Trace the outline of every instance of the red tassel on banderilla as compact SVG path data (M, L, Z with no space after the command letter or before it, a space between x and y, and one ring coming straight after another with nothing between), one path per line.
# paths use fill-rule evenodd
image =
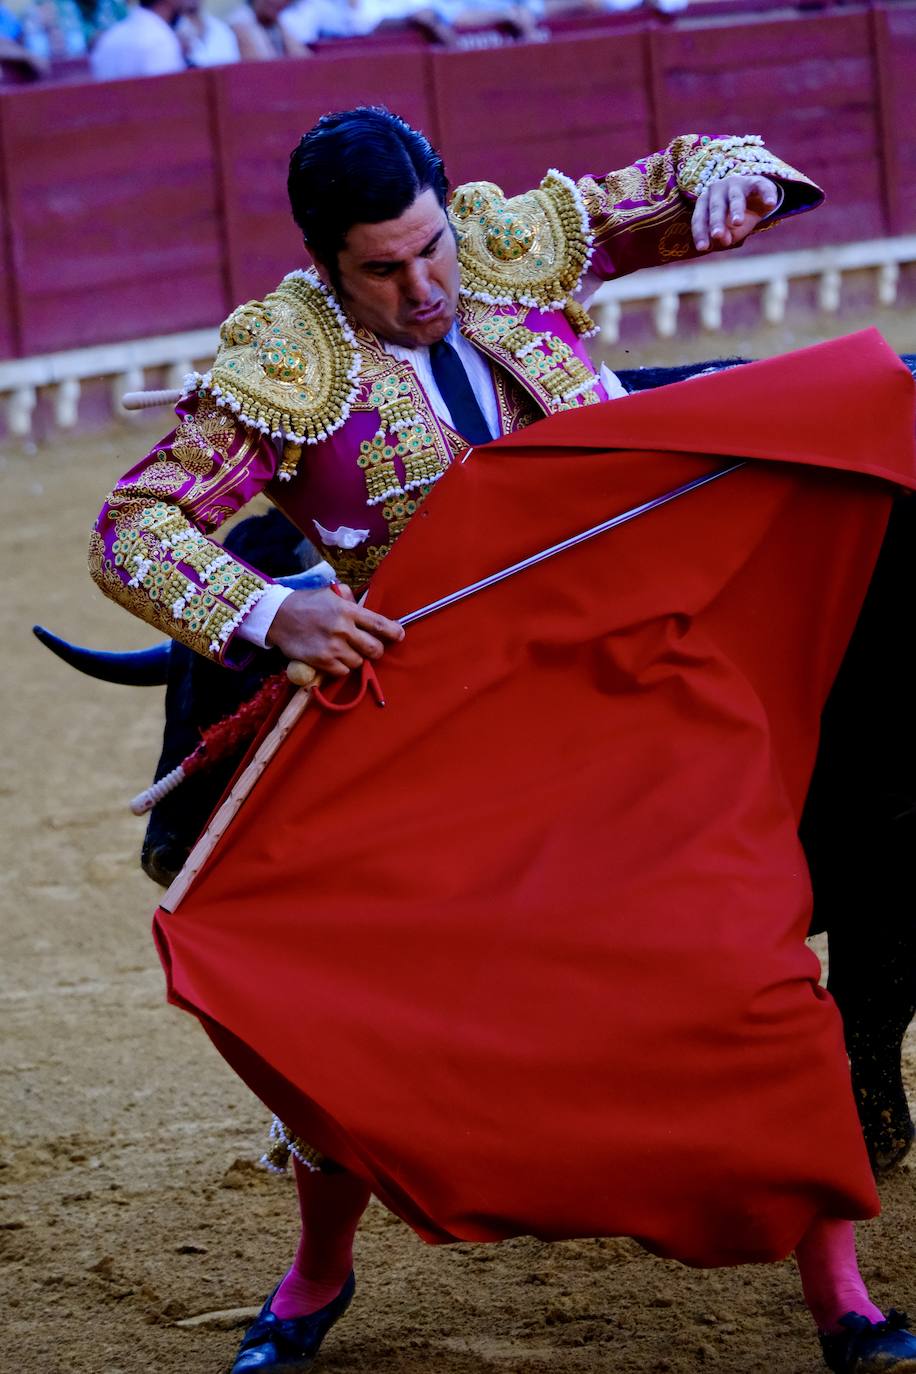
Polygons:
M325 709L332 712L346 712L359 705L369 691L379 706L384 706L385 702L376 670L368 660L364 660L359 670L360 684L357 694L345 701L330 700L318 685L315 670L300 662L291 662L286 670L266 678L254 695L231 714L202 731L200 743L181 763L131 800L130 809L136 815L146 814L190 777L203 772L238 753L254 739L264 724L289 695L291 684L304 689Z

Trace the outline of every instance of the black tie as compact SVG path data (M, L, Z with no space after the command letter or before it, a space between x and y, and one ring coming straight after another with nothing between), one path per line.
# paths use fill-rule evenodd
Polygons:
M444 339L429 346L429 355L434 379L451 415L455 428L472 445L484 444L491 440L492 436L459 355L452 345Z

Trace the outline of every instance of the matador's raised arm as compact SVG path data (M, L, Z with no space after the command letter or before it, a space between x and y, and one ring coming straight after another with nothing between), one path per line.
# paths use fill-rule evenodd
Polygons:
M623 169L602 175L588 174L577 182L594 237L590 273L606 281L642 268L698 256L691 232L691 219L697 199L708 186L731 175L764 176L778 184L783 199L766 224L815 207L823 201L823 191L805 176L770 152L757 135L712 137L689 134L676 138L668 147Z

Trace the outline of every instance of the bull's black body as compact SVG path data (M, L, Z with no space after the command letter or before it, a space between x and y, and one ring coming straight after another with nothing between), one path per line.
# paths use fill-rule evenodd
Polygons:
M825 710L819 752L800 831L812 874L815 898L813 929L828 932L830 966L829 985L842 1013L862 1125L875 1167L885 1168L903 1155L914 1134L901 1077L901 1041L916 1010L916 924L909 867L916 843L916 723L913 716L916 682L909 645L916 566L916 497L900 496L896 500L880 559L854 635ZM164 747L155 777L164 775L194 749L202 728L233 711L282 660L265 652L243 673L228 672L174 643L170 655ZM167 883L183 862L235 767L230 763L189 781L152 812L143 846L142 865L155 880ZM276 577L309 565L301 534L276 512L244 521L226 538L226 545L261 571ZM738 358L665 369L641 369L618 374L628 392L646 390L745 362ZM916 355L904 359L916 373Z
M815 929L829 932L829 987L842 1012L858 1107L874 1161L894 1161L914 1135L900 1072L901 1041L916 1011L916 909L913 898L913 858L916 853L916 721L913 710L916 679L912 649L913 589L916 585L916 496L903 495L895 501L879 560L855 631L825 708L819 749L800 831L813 880Z

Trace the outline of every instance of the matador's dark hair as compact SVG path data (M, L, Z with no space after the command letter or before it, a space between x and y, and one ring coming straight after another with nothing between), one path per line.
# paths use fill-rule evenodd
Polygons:
M442 159L424 135L383 107L366 106L323 116L302 138L290 157L287 187L293 216L311 253L336 274L337 256L352 225L359 223L377 223L399 217L422 191L431 188L444 206L448 187Z

